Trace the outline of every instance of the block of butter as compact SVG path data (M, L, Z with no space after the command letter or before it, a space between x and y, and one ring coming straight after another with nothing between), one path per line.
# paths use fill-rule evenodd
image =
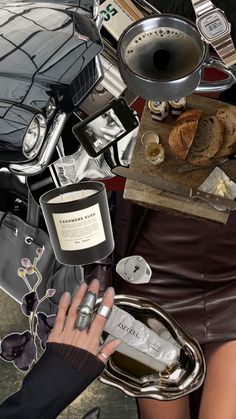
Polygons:
M218 167L215 167L214 169L206 179L201 185L199 189L205 192L208 192L225 198L234 199L236 196L236 183L231 180L225 173L225 172Z

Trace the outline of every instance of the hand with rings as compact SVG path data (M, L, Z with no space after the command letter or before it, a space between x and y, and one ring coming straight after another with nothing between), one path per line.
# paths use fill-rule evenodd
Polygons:
M96 356L105 364L106 364L108 358L116 349L121 344L121 340L115 339L109 342L100 348L101 335L106 321L110 313L114 299L114 290L112 287L108 288L103 298L102 303L97 312L93 317L96 300L99 290L99 281L95 278L88 287L85 283L81 284L74 297L72 303L70 293L65 293L62 297L60 301L54 326L48 338L48 342L53 342L71 345L88 351Z

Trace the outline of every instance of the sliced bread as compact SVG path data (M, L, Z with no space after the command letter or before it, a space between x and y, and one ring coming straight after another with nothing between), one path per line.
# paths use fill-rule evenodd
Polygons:
M225 128L224 137L224 147L229 147L236 143L236 109L232 107L223 107L218 109L215 115L222 123L223 124Z
M188 154L190 148L193 142L194 137L198 126L199 120L202 114L202 111L197 109L193 109L182 113L178 119L177 119L175 124L169 135L169 144L171 149L176 156L184 160L185 160Z
M224 134L224 126L219 119L215 116L205 116L200 119L197 130L195 135L194 140L188 154L187 159L192 164L201 166L205 166L209 164L211 158L216 155L220 148L223 142Z

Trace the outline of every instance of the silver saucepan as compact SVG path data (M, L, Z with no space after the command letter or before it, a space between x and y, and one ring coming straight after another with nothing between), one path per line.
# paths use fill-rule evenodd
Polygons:
M118 45L118 60L121 76L128 87L141 97L152 100L166 100L177 99L195 92L220 92L225 90L232 86L236 81L236 69L227 67L219 60L210 58L208 46L201 38L196 26L189 20L176 15L166 14L162 14L143 18L129 26L124 32L120 38ZM205 67L214 67L226 73L228 77L226 79L212 82L203 81Z

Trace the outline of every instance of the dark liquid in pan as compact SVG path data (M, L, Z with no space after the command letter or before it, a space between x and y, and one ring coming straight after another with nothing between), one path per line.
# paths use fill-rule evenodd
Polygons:
M168 67L171 57L171 56L168 50L160 49L153 53L153 66L156 67L157 70L166 70Z
M189 36L180 31L169 28L159 28L156 30L149 31L143 33L132 40L126 49L125 60L129 68L136 73L144 77L160 81L171 80L175 80L185 76L192 72L201 62L203 53L199 45Z

